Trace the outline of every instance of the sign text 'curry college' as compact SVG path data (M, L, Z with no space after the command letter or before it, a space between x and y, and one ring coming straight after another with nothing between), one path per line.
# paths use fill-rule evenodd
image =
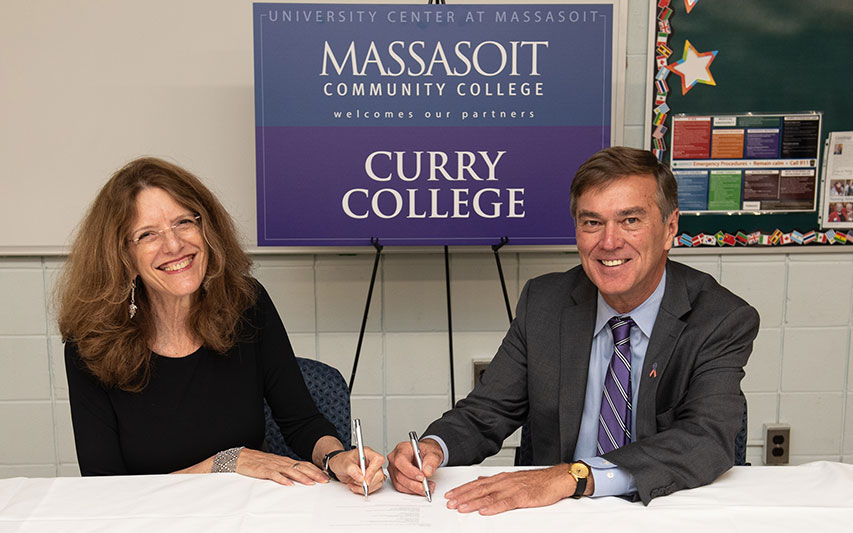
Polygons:
M258 241L260 245L369 245L372 237L384 244L494 244L506 235L512 244L570 244L575 242L568 202L570 179L579 165L593 152L610 145L611 125L612 4L563 4L531 5L455 5L254 4Z

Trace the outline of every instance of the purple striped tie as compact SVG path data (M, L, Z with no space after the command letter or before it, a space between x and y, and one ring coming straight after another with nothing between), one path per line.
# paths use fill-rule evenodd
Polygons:
M614 340L614 351L607 369L602 396L597 449L599 456L609 452L631 442L631 421L632 403L631 370L630 330L634 322L629 316L615 316L608 321Z

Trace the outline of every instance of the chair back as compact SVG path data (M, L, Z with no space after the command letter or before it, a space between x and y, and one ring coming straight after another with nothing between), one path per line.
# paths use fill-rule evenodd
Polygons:
M746 400L744 398L744 407L741 427L735 438L734 461L734 466L740 466L749 465L746 462L746 451L748 420L748 408ZM515 466L529 466L533 465L533 457L529 423L527 421L522 427L520 445L516 448L515 457Z
M303 375L304 380L311 396L320 413L335 426L339 439L347 450L351 447L351 414L349 390L346 381L338 370L322 362L316 360L297 357L297 363ZM311 459L298 457L286 443L279 427L272 417L272 412L265 399L264 408L266 424L264 449L269 452L301 460Z

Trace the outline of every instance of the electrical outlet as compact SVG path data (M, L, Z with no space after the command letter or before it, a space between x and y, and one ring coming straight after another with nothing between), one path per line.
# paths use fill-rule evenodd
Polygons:
M787 424L763 424L765 440L764 449L764 464L769 465L783 465L789 463L790 447L790 426Z
M472 386L476 386L481 376L488 366L491 361L476 361L476 360L472 362L473 366L473 382Z

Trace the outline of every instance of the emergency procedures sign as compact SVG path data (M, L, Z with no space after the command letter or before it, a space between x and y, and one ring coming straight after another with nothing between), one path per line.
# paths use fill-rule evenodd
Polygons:
M254 4L258 245L370 245L371 237L386 245L494 244L506 236L512 244L575 244L575 232L569 212L569 187L576 168L593 153L611 144L613 6L608 4L478 5L270 4Z

